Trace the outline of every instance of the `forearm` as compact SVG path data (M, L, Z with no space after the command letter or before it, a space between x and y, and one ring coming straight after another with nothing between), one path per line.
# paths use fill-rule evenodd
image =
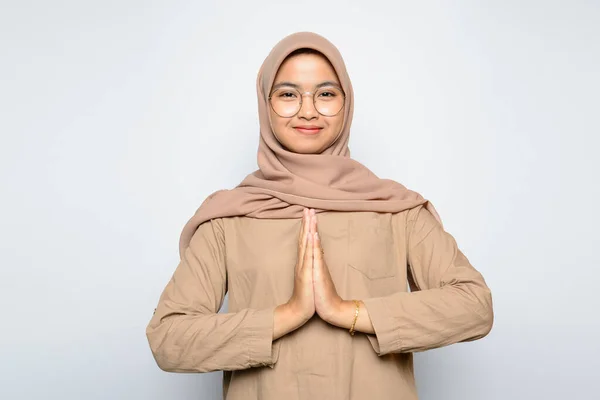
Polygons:
M385 297L366 299L365 304L371 318L379 347L378 352L382 354L393 352L411 352L428 350L464 341L474 340L483 337L490 331L493 321L493 315L490 292L485 288L463 283L454 285L411 293L401 292Z
M382 353L409 351L422 351L462 341L474 340L484 336L490 331L493 320L493 315L489 291L486 287L459 286L439 288L412 293L400 292L387 297L359 300L359 311L354 331L377 335L372 341L376 342L377 351ZM354 320L356 309L355 303L350 300L341 300L329 315L325 316L324 320L332 325L349 330ZM467 297L464 293L471 293Z
M158 312L147 327L146 334L155 359L161 369L171 372L206 372L222 370L235 370L272 364L276 361L272 357L273 309L256 310L248 309L226 314L182 314L174 312L161 312L159 304Z
M440 223L426 208L416 207L407 215L407 222L400 220L400 225L406 232L407 264L408 279L411 286L411 292L399 291L390 295L363 299L376 335L367 335L378 355L396 352L409 352L422 351L483 337L491 330L493 322L493 313L491 292L480 272L476 270L458 246L453 236L444 230Z

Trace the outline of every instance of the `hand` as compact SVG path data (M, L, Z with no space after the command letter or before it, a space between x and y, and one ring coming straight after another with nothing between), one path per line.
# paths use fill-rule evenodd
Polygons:
M348 329L353 319L355 310L353 301L345 301L338 295L323 256L322 246L317 231L317 220L314 210L304 210L301 230L298 241L298 259L295 269L293 294L288 302L275 308L274 319L273 340L277 339L302 326L317 312L323 320L333 325ZM374 329L367 311L362 303L362 309L354 330L370 333L374 333Z
M288 333L297 329L306 323L315 314L314 296L314 292L312 280L313 264L313 243L312 236L310 232L310 223L311 215L308 209L304 209L301 229L298 240L298 254L294 272L294 286L292 294L290 298L287 302L276 307L274 313L274 319L273 338L274 340Z
M298 240L298 256L295 268L293 293L290 299L287 303L290 311L298 318L298 322L301 326L313 316L315 312L314 293L312 277L313 271L313 242L312 235L310 231L310 223L311 219L314 215L314 210L311 214L307 208L304 212L300 234Z
M324 252L320 240L318 233L316 216L313 216L311 231L315 233L314 238L313 282L315 297L315 309L319 316L325 321L332 325L349 330L354 319L356 306L352 300L343 300L338 294L323 256ZM359 301L359 314L354 329L358 331L371 334L375 333L369 313L365 306L364 302Z
M340 310L342 306L343 300L338 294L325 261L320 239L317 228L317 218L313 213L309 232L314 233L313 238L313 246L314 250L313 263L313 279L315 303L315 308L318 315L326 322L332 323L340 313Z

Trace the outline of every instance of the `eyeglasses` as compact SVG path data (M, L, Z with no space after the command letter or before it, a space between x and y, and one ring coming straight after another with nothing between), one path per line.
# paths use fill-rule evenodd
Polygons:
M330 117L338 114L343 109L345 100L345 95L341 89L333 86L322 87L315 91L302 93L295 88L285 87L279 88L273 91L269 97L269 101L274 112L281 117L288 118L295 116L301 110L302 104L302 100L305 95L311 95L313 99L313 103L315 108L319 114Z

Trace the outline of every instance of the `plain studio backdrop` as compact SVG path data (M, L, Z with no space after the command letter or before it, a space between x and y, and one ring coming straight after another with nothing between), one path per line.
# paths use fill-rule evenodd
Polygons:
M422 400L596 399L600 390L599 211L599 183L600 4L595 1L359 1L51 1L2 1L0 12L1 249L0 399L220 399L222 374L169 374L155 365L144 333L160 294L178 263L178 240L181 228L208 194L220 188L232 188L256 167L258 128L255 78L262 61L278 40L295 31L309 30L322 34L338 46L344 57L355 88L355 114L350 145L353 156L383 178L395 179L433 201L450 233L493 290L496 323L486 339L415 354L418 389Z

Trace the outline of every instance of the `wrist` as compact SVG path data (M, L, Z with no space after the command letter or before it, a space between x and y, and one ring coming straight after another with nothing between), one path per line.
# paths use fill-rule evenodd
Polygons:
M299 328L303 323L298 317L292 310L288 303L279 305L275 308L274 315L274 325L273 340L277 339Z
M310 315L308 315L305 311L298 307L294 302L288 302L281 305L282 311L286 316L286 318L293 327L292 331L300 327L306 323L310 319Z
M335 301L331 308L331 312L324 316L323 319L330 324L342 328L349 328L352 320L348 321L348 315L352 316L354 312L355 306L352 301L344 300L340 297L337 301Z
M361 300L356 300L358 303L358 316L357 313L357 304L352 300L341 300L337 307L335 313L334 311L328 319L322 318L330 324L349 331L354 326L354 331L372 334L376 332L375 331L367 309L364 302Z

